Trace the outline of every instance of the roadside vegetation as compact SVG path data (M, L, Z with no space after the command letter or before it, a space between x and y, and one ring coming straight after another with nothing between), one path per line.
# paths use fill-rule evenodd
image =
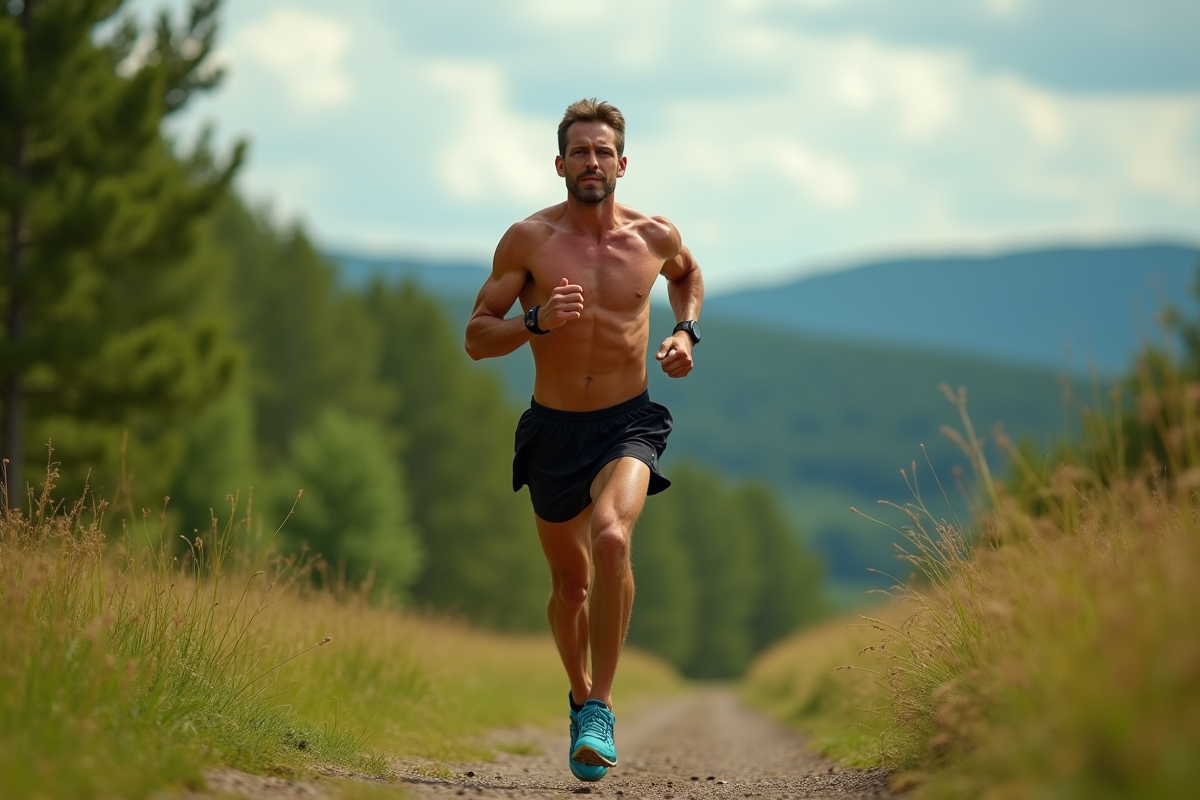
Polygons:
M985 447L967 416L965 392L946 392L961 414L962 429L952 433L969 458L981 498L971 518L957 519L936 482L905 473L914 499L880 518L903 534L909 544L903 558L918 576L896 590L903 604L863 621L867 627L808 633L771 651L751 669L748 693L802 727L830 738L818 744L850 764L881 763L898 771L893 784L931 798L1048 796L1069 798L1192 797L1200 780L1200 641L1194 615L1200 604L1200 320L1188 321L1175 309L1167 314L1170 343L1182 342L1183 352L1149 346L1111 398L1111 412L1085 414L1082 437L1042 456L996 433L996 445L1012 464L1005 480L992 476ZM830 657L856 668L836 674L805 661L823 646L821 636L831 636Z
M190 540L182 558L153 542L154 519L128 529L119 542L107 542L102 529L103 507L56 505L48 484L28 514L9 509L0 520L0 772L0 797L145 797L167 786L201 786L203 767L223 764L259 773L302 776L317 766L333 765L387 779L391 758L409 756L437 760L491 757L478 737L498 726L563 723L565 684L549 637L489 634L452 619L424 617L403 611L386 598L372 600L370 584L351 590L334 582L316 589L308 575L314 565L276 555L251 516L233 509L226 523ZM671 692L679 683L673 669L633 651L624 661L619 690L625 700Z

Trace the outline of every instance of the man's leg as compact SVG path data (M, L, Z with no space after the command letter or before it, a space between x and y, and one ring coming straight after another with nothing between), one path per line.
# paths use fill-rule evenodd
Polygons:
M590 525L591 552L594 563L594 581L589 602L592 679L589 699L600 699L611 708L611 692L619 658L629 625L634 595L634 583L631 565L630 550L633 527L644 506L650 478L649 466L636 458L624 457L606 464L592 484L593 505Z
M573 519L563 523L554 523L535 517L540 542L549 567L552 587L547 607L548 621L569 680L574 702L581 704L588 698L591 687L588 668L588 638L589 616L587 599L591 580L591 541L590 524L592 508L590 507Z

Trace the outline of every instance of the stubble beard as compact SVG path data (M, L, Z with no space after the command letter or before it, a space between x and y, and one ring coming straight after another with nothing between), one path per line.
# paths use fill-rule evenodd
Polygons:
M616 181L615 177L609 177L602 174L593 172L582 174L573 181L568 181L568 189L571 195L579 202L590 205L599 204L614 192ZM598 186L594 184L582 185L582 179L591 176L599 176L603 182Z

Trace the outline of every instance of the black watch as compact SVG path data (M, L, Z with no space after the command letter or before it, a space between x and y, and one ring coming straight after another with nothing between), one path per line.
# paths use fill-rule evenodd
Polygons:
M545 335L551 331L541 329L538 325L538 313L540 309L540 305L536 305L529 310L524 316L524 324L528 331L536 335Z
M673 334L682 330L687 332L692 341L693 345L699 343L701 339L701 329L698 321L694 320L685 320L676 324L673 330Z

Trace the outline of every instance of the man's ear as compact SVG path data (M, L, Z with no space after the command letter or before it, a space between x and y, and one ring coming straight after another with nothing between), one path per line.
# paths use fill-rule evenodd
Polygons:
M562 156L555 155L555 167L559 177L566 177L565 166L565 162Z
M623 177L626 171L627 163L627 158L623 155L619 160L618 164L617 177Z

